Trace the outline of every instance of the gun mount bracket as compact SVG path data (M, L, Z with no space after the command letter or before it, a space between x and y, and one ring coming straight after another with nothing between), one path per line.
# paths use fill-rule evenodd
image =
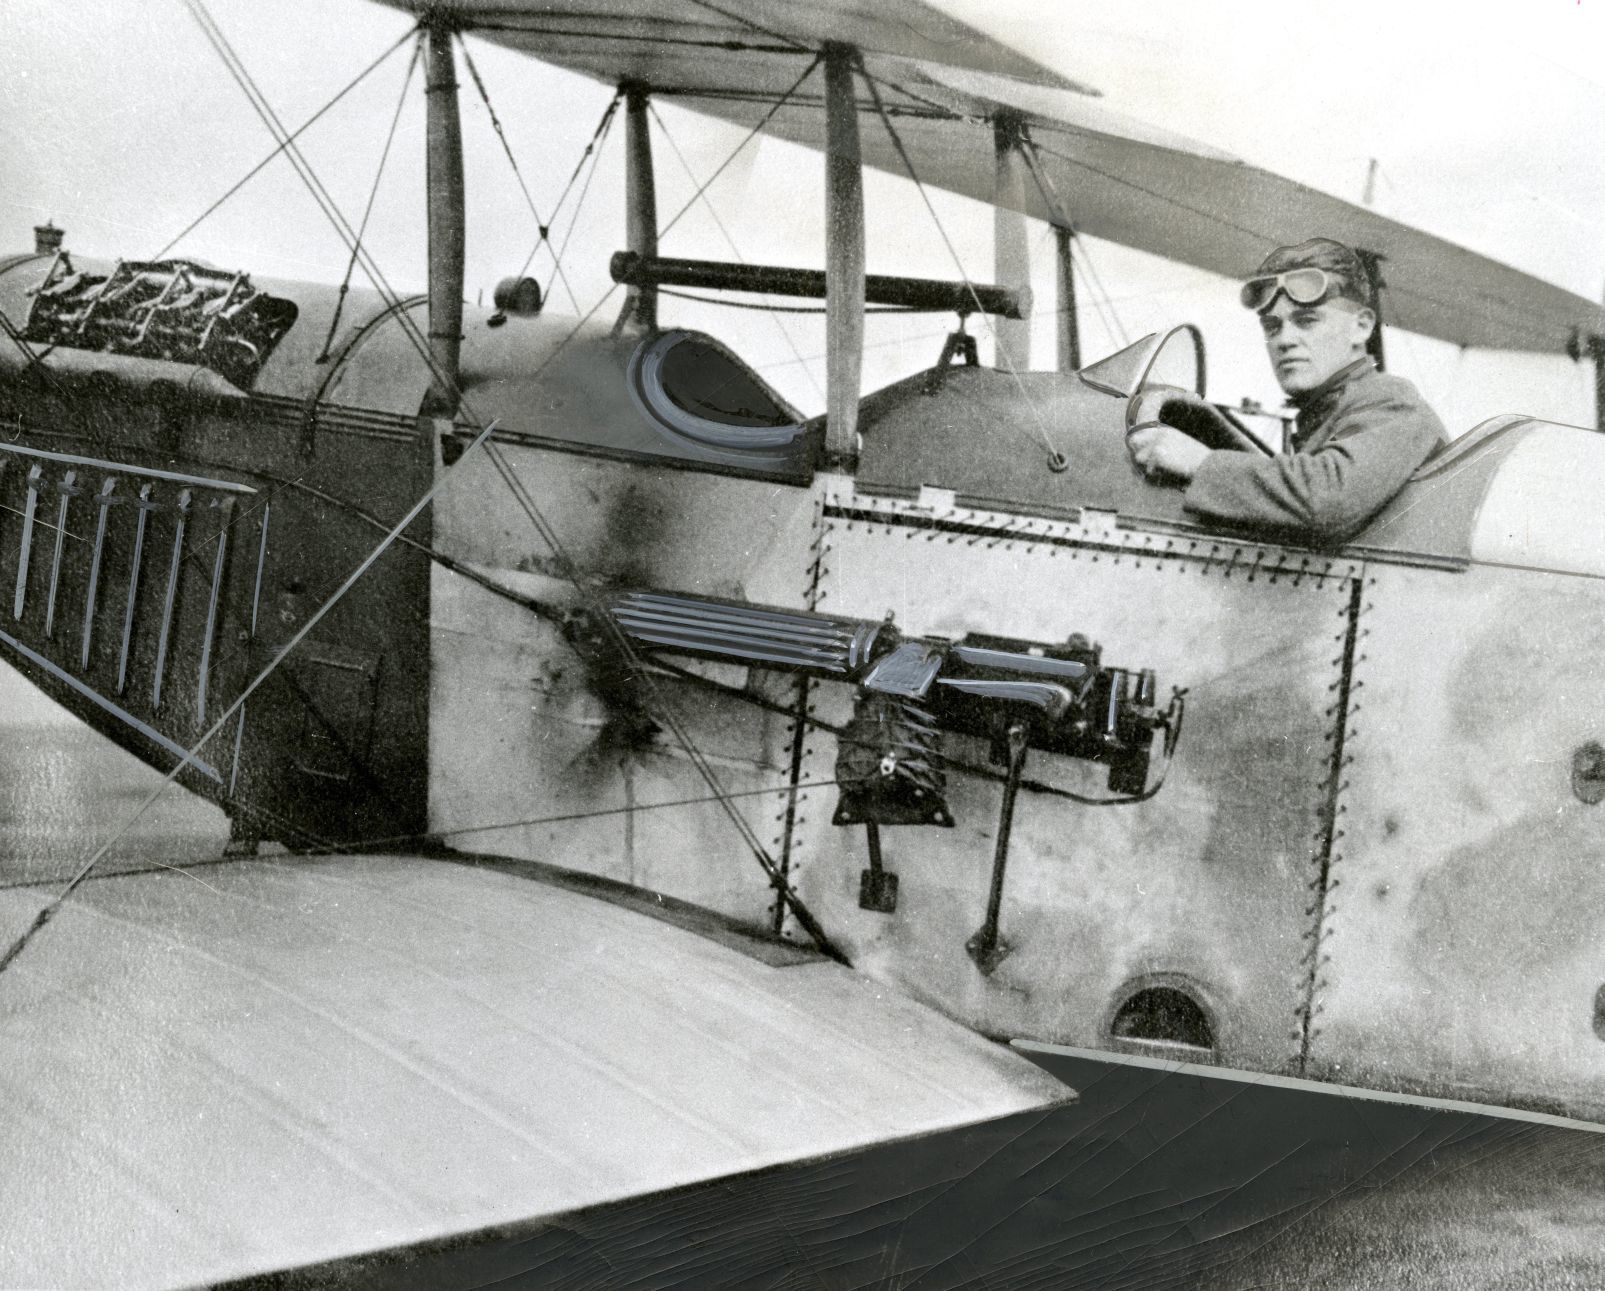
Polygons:
M948 372L954 364L956 358L962 356L965 366L979 367L979 355L975 337L966 332L962 318L960 328L948 334L939 358L926 379L924 393L932 396L941 390Z
M870 866L861 872L859 904L861 909L887 914L896 912L899 876L883 868L878 824L871 820L866 825L866 836Z
M1005 781L996 836L987 912L983 925L966 941L966 950L982 974L989 976L1012 951L1013 946L1000 935L999 922L1013 816L1028 749L1028 729L1024 722L1014 721L1008 725L1000 738L1007 761L1007 777Z

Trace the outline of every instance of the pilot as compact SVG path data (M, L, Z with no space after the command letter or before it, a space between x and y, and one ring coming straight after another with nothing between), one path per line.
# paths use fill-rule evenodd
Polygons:
M1315 238L1273 251L1241 290L1242 303L1258 314L1275 377L1298 412L1290 451L1271 456L1209 449L1172 426L1156 425L1136 428L1127 439L1132 458L1151 480L1184 488L1183 507L1209 520L1269 529L1291 540L1331 546L1353 537L1399 491L1422 462L1447 439L1443 425L1407 379L1378 372L1365 347L1377 323L1368 273L1354 250L1330 239Z

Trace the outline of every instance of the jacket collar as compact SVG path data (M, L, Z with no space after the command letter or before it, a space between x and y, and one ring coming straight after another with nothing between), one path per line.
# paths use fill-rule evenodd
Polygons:
M1355 377L1375 370L1374 359L1367 353L1336 371L1325 381L1318 386L1297 396L1290 397L1290 401L1299 411L1301 418L1307 413L1313 412L1319 405L1324 403L1344 385Z

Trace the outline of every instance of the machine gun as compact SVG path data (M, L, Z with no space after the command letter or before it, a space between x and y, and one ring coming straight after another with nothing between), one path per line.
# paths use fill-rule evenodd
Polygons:
M1167 753L1179 728L1182 698L1178 692L1164 711L1156 707L1157 680L1153 671L1104 666L1099 647L1079 635L1058 646L972 633L959 641L905 636L888 620L875 622L682 594L636 591L608 595L570 618L565 634L590 663L601 690L617 697L630 674L629 656L666 654L787 671L855 687L857 695L853 719L840 734L836 769L840 793L834 824L866 826L870 866L862 874L860 906L886 913L896 909L897 877L882 866L879 828L883 825L954 825L946 799L942 731L986 737L993 762L1006 768L987 919L968 947L985 972L1008 952L997 930L1013 812L1027 753L1030 748L1107 765L1111 801L1139 801L1150 794L1147 784L1155 736L1167 731Z

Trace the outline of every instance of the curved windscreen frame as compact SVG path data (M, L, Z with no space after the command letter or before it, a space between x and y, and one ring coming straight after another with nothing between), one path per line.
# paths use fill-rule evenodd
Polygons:
M1162 341L1159 333L1151 333L1097 362L1079 370L1078 375L1083 382L1103 392L1127 399L1139 388L1142 376Z
M1192 323L1183 323L1167 331L1153 348L1130 394L1134 398L1146 387L1156 384L1178 389L1186 389L1202 398L1206 391L1205 345L1200 329Z

